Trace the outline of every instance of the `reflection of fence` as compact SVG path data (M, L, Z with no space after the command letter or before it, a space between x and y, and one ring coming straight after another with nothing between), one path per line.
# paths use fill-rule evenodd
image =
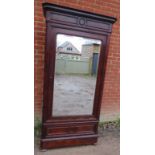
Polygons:
M57 59L56 62L55 72L58 74L90 74L91 72L91 61L88 59L81 60L77 60L61 59Z

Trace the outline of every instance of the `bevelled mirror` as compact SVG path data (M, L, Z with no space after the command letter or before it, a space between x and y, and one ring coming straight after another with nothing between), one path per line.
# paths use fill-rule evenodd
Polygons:
M88 115L92 115L93 111L94 96L95 94L96 81L98 66L98 61L100 53L101 41L93 39L76 36L73 36L61 34L57 34L56 39L56 52L55 69L54 86L53 109L53 113L52 111L53 116L67 116Z
M46 36L45 62L44 83L44 93L43 108L42 127L41 144L40 142L41 149L47 149L59 147L72 146L78 145L93 144L97 142L98 135L97 133L103 89L107 55L108 51L109 37L112 29L112 25L116 20L115 18L77 10L47 3L43 3L43 7L47 25Z

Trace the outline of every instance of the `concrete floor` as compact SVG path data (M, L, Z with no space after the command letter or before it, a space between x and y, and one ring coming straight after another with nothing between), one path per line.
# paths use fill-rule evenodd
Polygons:
M54 90L53 109L53 116L59 116L78 115L88 115L92 114L93 107L93 103L95 90L96 81L96 77L91 76L77 75L56 75L55 77L54 86Z
M35 155L119 155L120 153L120 136L119 131L118 129L114 129L110 131L105 131L102 133L100 133L100 138L99 136L98 143L95 145L89 145L83 146L69 147L65 148L53 149L43 152L38 149L38 146L35 146Z

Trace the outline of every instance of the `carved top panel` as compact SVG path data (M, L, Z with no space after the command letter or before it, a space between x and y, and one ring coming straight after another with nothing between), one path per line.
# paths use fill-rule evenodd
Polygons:
M53 23L60 24L61 26L65 25L74 27L78 27L87 29L91 29L97 31L111 32L112 28L112 24L116 21L116 18L112 17L105 16L96 14L83 11L78 10L65 7L61 7L57 5L46 3L44 3L43 5L44 13L45 17L46 15L46 20Z

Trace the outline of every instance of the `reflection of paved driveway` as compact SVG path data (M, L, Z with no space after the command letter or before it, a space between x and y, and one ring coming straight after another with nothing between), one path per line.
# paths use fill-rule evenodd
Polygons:
M91 76L73 75L57 75L55 76L54 87L54 93L53 110L53 114L54 116L59 115L73 115L90 114L92 113L93 105L94 94L96 81L96 78Z

